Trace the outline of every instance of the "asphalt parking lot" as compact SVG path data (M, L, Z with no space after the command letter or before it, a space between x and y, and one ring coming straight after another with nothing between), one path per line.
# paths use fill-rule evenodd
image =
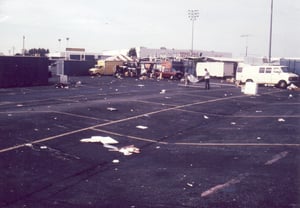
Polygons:
M178 81L137 80L132 78L118 79L111 77L73 77L72 85L67 88L57 88L53 85L36 87L0 89L0 120L1 124L0 163L0 207L64 207L68 208L101 207L126 207L130 208L149 207L228 207L232 208L253 207L291 208L300 207L300 139L299 135L300 107L300 92L284 90L271 87L259 87L257 96L250 96L242 93L240 88L226 82L213 81L210 90L204 90L204 82L186 87ZM92 139L107 138L116 141L111 143L100 142Z

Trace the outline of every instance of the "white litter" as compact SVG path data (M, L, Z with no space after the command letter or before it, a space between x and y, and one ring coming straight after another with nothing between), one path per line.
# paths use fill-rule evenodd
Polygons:
M109 149L109 151L118 151L119 150L118 147L108 144L105 144L102 146Z
M108 107L107 110L110 111L117 111L117 109L112 107Z
M280 119L279 117L278 122L285 122L285 119L281 118Z
M199 81L199 79L191 74L190 73L187 77L190 82L194 83L198 83Z
M236 122L231 122L231 125L236 125Z
M137 128L142 129L145 130L143 129L148 129L148 127L146 126L139 125L137 126L135 127Z
M205 119L209 119L209 117L205 115L203 116Z
M40 149L47 149L47 146L40 146Z
M187 184L189 187L193 187L193 184L191 183L187 183Z
M139 84L138 87L144 87L144 85L143 84Z
M140 153L140 149L136 147L133 145L128 145L130 146L126 146L119 149L119 152L123 153L125 156L132 155L134 153Z
M15 106L19 107L23 107L23 104L18 104Z
M115 159L111 162L114 163L116 163L114 164L121 162L117 159Z
M119 148L110 144L115 144L119 143L119 142L110 137L94 136L93 136L90 138L82 139L79 141L84 142L99 142L103 144L103 148L104 147L109 149L109 151L114 151L122 153L127 156L127 155L131 155L134 153L140 153L140 149L136 147L133 145L131 145Z
M166 92L166 90L164 89L160 91L160 94L165 94Z
M79 141L84 142L101 142L103 144L116 144L119 142L110 137L94 136L93 136L90 138L82 139Z
M292 84L288 86L287 89L289 90L293 90L298 88L296 85Z

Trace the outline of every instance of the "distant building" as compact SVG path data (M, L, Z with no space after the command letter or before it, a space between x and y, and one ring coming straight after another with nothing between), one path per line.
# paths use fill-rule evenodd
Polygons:
M194 57L204 57L202 56L211 57L221 57L230 58L232 57L232 53L226 52L206 51L202 50L194 50L192 55L190 50L182 49L168 49L164 47L162 47L158 49L142 47L136 47L137 58L162 58L175 57L179 58ZM109 55L113 56L119 54L128 55L129 49L119 49L117 50L113 50L103 51L103 55Z
M83 60L81 61L90 60L97 60L102 58L102 53L96 53L86 52L84 48L66 48L66 50L62 52L59 52L49 53L48 56L51 60L59 59L72 60Z

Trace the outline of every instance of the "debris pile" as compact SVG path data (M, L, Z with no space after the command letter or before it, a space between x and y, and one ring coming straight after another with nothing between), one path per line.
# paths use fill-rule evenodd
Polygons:
M103 148L104 147L109 149L109 151L114 151L119 152L126 156L131 155L134 153L140 153L140 149L134 146L135 145L130 145L119 148L119 147L113 145L111 144L116 144L120 143L116 140L110 137L94 136L93 136L90 138L82 139L79 141L84 142L99 142L103 144Z

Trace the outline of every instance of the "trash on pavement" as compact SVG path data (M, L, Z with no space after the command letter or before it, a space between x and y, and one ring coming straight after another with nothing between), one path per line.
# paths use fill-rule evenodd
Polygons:
M287 89L290 90L296 90L300 87L295 86L297 85L292 84L288 86Z
M163 88L160 92L160 94L165 94L166 92L165 88L164 90Z
M121 162L117 159L115 159L111 162L114 163L118 163Z
M116 144L119 142L110 137L94 136L90 137L92 138L81 139L80 141L83 142L100 142L105 145L106 144Z
M126 146L119 149L119 153L120 152L127 156L130 155L132 155L134 153L140 153L140 149L136 147L133 145L128 145L130 146Z
M190 187L193 187L193 183L188 183L186 184Z
M209 117L205 115L203 116L205 119L209 119Z
M190 73L187 77L190 82L193 83L198 83L200 80L198 78L191 74Z
M114 151L122 153L127 156L130 155L132 155L134 153L140 153L140 149L136 147L133 145L126 146L119 148L116 146L110 144L115 144L119 143L119 142L110 137L106 136L108 137L97 136L93 136L90 138L82 139L79 141L84 142L99 142L103 144L103 148L104 147L109 149L109 151Z
M146 126L139 125L137 126L135 127L137 128L142 129L145 130L143 129L148 129L148 127Z
M110 111L117 111L117 109L112 107L108 107L107 110Z
M103 147L110 149L108 150L111 151L118 151L118 147L108 144L104 144Z
M280 119L279 117L278 122L285 122L285 119L281 118Z

